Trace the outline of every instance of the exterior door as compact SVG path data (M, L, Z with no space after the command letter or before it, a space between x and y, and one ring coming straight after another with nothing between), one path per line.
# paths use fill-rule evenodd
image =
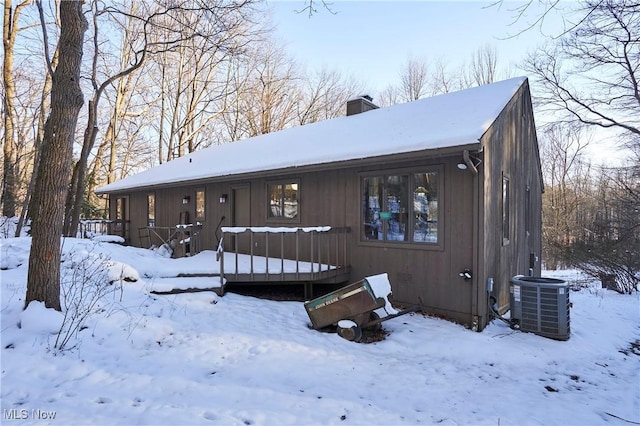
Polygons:
M129 208L128 197L119 197L115 199L115 208L114 214L115 220L113 224L114 228L111 232L115 235L121 236L125 241L129 241L128 223L129 221Z

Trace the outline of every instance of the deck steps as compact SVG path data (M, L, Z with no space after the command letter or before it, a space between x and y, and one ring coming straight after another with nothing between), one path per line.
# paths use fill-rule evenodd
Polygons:
M152 288L150 293L157 294L171 294L188 293L208 291L212 291L221 297L224 293L225 285L220 286L220 277L216 274L180 274L176 277L154 278L149 281Z

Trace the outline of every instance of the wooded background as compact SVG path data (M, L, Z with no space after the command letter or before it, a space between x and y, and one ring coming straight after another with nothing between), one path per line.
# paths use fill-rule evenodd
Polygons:
M265 19L267 5L259 0L168 1L69 1L5 0L3 25L2 144L2 217L20 217L18 231L27 220L37 220L45 203L59 204L61 221L61 234L76 236L80 219L104 217L107 201L93 195L97 187L206 147L344 115L346 100L362 94L373 95L376 104L386 106L471 87L523 74L531 78L545 185L543 213L543 261L546 268L579 267L598 277L617 276L619 291L631 291L637 284L636 272L640 269L640 92L638 85L640 58L640 4L629 1L583 1L575 4L577 20L567 23L566 31L540 48L519 65L503 66L495 47L487 44L453 71L445 59L409 59L399 66L398 78L377 94L341 69L306 70L275 38L271 24ZM587 147L599 146L597 128L613 130L627 159L617 164L595 164L585 154ZM64 69L76 56L80 95L59 100L68 115L55 116L54 95L70 75ZM340 5L300 0L301 20L316 13L330 13ZM547 14L556 12L557 1L532 0L517 6L523 15L534 1L545 5L545 11L526 32L542 24ZM65 49L65 31L82 41L77 54ZM55 148L55 138L65 126L72 131L62 148ZM46 180L46 172L63 171L57 181ZM74 118L68 107L75 105L80 109ZM70 158L53 158L62 149Z

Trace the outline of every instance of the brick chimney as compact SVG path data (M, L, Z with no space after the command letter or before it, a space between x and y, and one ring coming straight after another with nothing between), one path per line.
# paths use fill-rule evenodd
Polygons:
M372 102L372 97L368 95L363 95L356 98L347 101L347 116L353 115L365 112L371 110L380 108Z

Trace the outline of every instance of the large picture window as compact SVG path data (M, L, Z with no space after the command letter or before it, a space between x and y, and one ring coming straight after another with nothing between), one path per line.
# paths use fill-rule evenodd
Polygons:
M438 244L439 224L438 195L439 191L439 172L435 170L365 176L362 179L362 239L368 241L406 242L424 244Z
M299 219L299 184L296 182L292 182L288 183L271 183L267 185L268 203L268 219L297 220Z

